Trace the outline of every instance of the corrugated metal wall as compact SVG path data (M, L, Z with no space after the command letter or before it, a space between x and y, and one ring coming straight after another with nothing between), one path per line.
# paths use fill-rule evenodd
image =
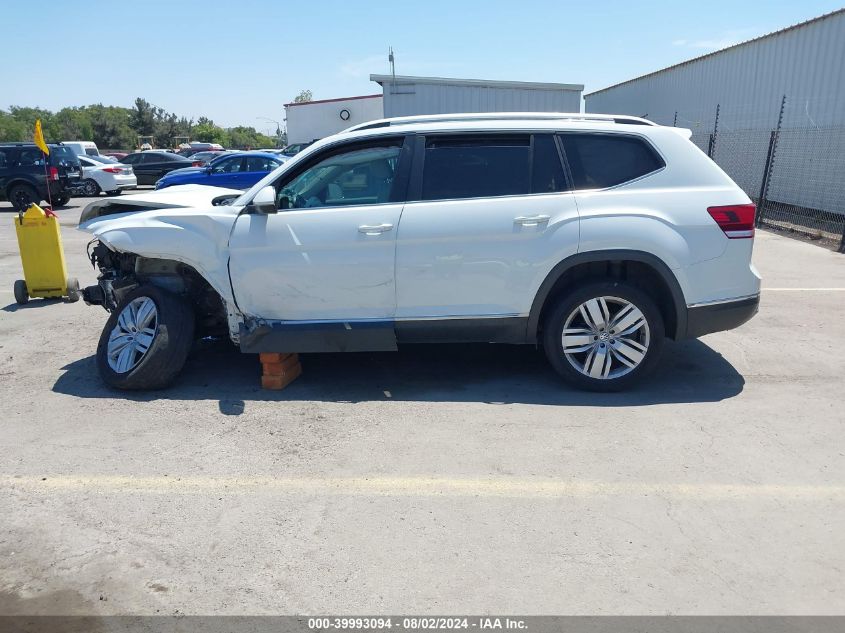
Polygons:
M586 112L626 114L645 116L658 123L672 125L677 111L679 126L712 131L717 103L720 105L719 129L771 129L776 125L782 97L787 94L784 127L820 127L845 124L845 9L806 24L595 93L585 96Z
M386 117L467 112L511 112L515 111L560 112L580 112L581 91L575 90L530 89L424 83L396 83L395 88L392 83L384 83L384 113Z
M845 187L841 173L837 176L836 159L845 155L845 9L810 22L585 96L586 112L642 115L658 123L693 129L693 141L707 153L711 135L716 130L712 157L753 199L759 195L771 130L776 129L782 100L786 96L781 129L774 164L774 174L769 186L769 197L781 203L840 214L845 213ZM718 129L715 121L718 105Z

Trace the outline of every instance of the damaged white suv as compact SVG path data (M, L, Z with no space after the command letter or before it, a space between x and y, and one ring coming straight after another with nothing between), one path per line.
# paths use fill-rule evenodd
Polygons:
M665 338L683 339L738 326L756 314L761 282L751 263L755 211L744 192L689 140L689 131L659 126L633 117L567 114L501 114L416 117L369 122L313 144L245 193L191 186L97 202L85 210L80 227L94 234L89 254L101 272L98 285L86 288L83 297L111 312L97 350L98 369L109 386L130 389L159 388L171 382L180 371L196 337L226 335L244 352L318 352L394 350L403 343L478 342L542 345L555 371L578 387L604 391L625 388L655 368Z

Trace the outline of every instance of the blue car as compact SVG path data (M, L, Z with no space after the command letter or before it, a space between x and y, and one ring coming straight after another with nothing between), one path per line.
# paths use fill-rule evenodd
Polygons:
M174 170L168 173L157 181L155 185L156 190L172 186L190 184L198 184L237 189L248 189L277 167L285 162L286 157L266 152L241 152L225 155L214 159L207 165L200 167L191 167Z

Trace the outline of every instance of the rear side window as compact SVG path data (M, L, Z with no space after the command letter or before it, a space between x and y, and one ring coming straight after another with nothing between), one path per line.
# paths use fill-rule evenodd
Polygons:
M600 189L615 186L638 178L662 168L665 164L658 154L643 140L635 137L607 134L566 134L561 137L576 189Z
M422 185L422 200L430 200L517 195L527 194L530 190L530 136L491 136L484 137L434 137L426 140Z

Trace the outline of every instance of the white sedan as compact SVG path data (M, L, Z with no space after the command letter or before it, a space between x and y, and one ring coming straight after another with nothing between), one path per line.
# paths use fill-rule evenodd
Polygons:
M82 192L84 196L98 196L102 190L111 195L119 195L123 189L136 188L137 180L132 166L116 162L109 158L101 156L78 156L83 171Z

